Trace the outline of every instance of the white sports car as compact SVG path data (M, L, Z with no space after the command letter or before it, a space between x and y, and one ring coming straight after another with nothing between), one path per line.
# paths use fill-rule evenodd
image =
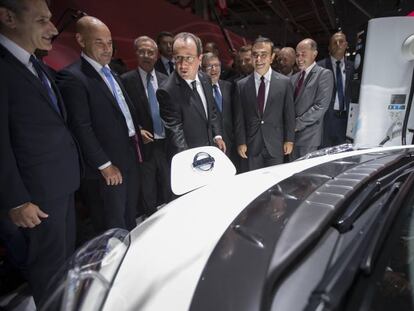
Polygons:
M57 300L61 310L115 310L172 311L191 310L222 311L288 310L413 310L414 250L414 146L405 146L351 151L320 156L237 175L230 161L215 147L195 148L178 155L173 161L172 176L173 191L183 194L193 188L198 188L167 204L129 233L122 230L112 230L88 243L74 257L63 281L44 309L56 308Z

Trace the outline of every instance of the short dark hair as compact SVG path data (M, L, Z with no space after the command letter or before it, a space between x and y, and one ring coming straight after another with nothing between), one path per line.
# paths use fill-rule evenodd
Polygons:
M196 44L197 52L197 56L199 56L201 55L203 51L201 39L197 36L191 33L187 32L181 32L174 37L173 46L176 41L179 40L188 41L186 40L191 39Z
M157 35L156 40L157 45L159 45L162 38L165 37L169 37L174 38L174 35L170 32L166 31L162 31Z
M1 7L5 8L13 12L17 15L20 16L23 12L23 11L27 9L27 7L26 5L28 0L0 0L0 7ZM50 4L50 0L44 0L47 5L49 6Z
M0 7L6 8L7 9L13 12L17 15L21 15L24 10L26 9L25 0L0 0Z
M254 41L253 46L257 44L262 43L269 44L271 48L272 53L273 53L274 45L274 44L269 38L260 36Z
M239 53L248 52L252 50L252 45L248 44L249 45L244 45L240 47L238 51Z

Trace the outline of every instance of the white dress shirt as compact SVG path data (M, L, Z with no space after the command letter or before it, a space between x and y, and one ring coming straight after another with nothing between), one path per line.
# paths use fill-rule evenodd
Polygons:
M207 102L204 92L203 88L199 79L198 75L196 75L196 80L195 78L197 91L200 96L206 114L206 118L208 119L208 115ZM192 82L195 80L185 80L191 89L191 90L193 89Z

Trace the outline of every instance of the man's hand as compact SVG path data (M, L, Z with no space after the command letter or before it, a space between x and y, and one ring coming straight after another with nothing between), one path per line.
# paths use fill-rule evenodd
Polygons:
M110 166L101 170L101 173L105 180L107 185L115 185L122 184L122 175L118 168L115 166L111 164Z
M226 146L224 140L221 138L217 138L216 137L215 142L219 149L223 151L225 154L226 150Z
M245 144L243 144L238 146L238 153L240 157L245 159L249 158L247 156L247 145Z
M148 131L144 129L141 129L140 131L143 141L144 144L146 144L154 141L153 134Z
M293 142L285 142L283 146L284 151L284 155L288 155L292 153L293 149Z
M14 208L9 211L9 216L14 224L19 227L28 228L33 228L41 223L41 218L47 218L49 215L45 213L36 205L30 202L27 202L21 206Z

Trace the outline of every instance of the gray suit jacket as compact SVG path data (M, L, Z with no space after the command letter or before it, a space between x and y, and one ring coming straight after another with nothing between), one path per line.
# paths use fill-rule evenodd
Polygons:
M248 154L253 156L258 155L265 146L269 153L273 157L283 159L283 142L294 142L294 130L295 122L293 100L293 90L288 78L278 73L272 71L268 96L263 114L259 113L257 103L256 88L253 73L237 82L235 90L235 128L237 145L247 144L248 150Z
M321 145L323 130L323 121L324 115L328 108L331 100L333 89L334 81L332 72L317 65L315 65L307 76L300 91L295 100L296 129L295 142L295 146L311 146L318 147ZM299 79L300 71L291 77L291 81L294 89Z

